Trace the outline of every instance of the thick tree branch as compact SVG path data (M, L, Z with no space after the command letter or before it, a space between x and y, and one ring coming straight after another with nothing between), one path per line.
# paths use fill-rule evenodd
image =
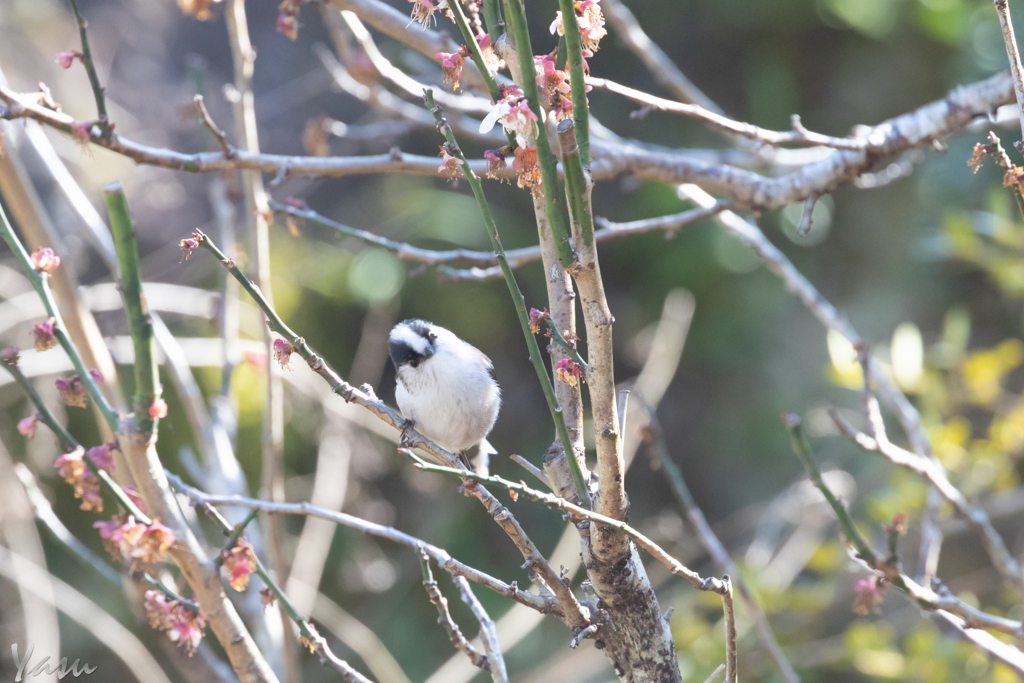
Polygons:
M822 159L805 164L797 171L771 178L746 170L673 153L653 151L631 145L604 141L592 148L591 176L596 181L628 176L673 183L692 183L732 199L738 207L753 210L773 210L830 192L850 183L876 165L889 162L908 150L928 145L969 125L975 118L1014 101L1012 80L1006 71L983 81L951 90L945 98L871 128L865 136L869 148L859 151L837 150ZM90 129L89 141L141 163L191 172L209 172L230 169L248 169L281 175L344 176L357 174L398 172L437 176L437 159L399 153L364 157L307 157L239 152L233 160L214 152L189 154L141 145L115 135L108 140ZM0 101L7 105L6 118L29 117L70 134L77 120L33 103L9 89L0 87ZM470 165L477 174L487 173L487 161L474 159ZM510 179L515 175L511 168L498 175Z

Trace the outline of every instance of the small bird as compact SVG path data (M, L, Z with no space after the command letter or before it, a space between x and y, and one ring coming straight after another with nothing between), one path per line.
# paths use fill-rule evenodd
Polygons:
M389 353L397 374L396 399L402 414L418 431L444 449L461 455L465 464L472 469L468 460L477 450L483 470L488 455L496 452L486 439L496 420L500 406L500 389L495 379L493 364L485 354L444 328L420 319L409 319L396 324L389 336Z

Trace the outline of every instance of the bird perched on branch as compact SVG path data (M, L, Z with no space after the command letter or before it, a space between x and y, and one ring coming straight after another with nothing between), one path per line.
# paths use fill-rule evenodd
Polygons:
M461 455L466 466L471 469L470 458L476 458L479 470L485 470L488 456L496 452L486 439L496 420L500 405L500 389L495 379L493 364L485 354L444 328L420 319L408 319L397 324L389 335L389 353L397 374L396 400L403 415L418 431L444 449Z

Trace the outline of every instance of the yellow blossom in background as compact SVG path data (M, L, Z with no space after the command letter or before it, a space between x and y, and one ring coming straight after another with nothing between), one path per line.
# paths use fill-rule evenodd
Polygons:
M924 380L924 349L922 335L919 329L914 323L908 322L899 325L894 332L891 347L891 357L894 376L901 389L907 392L918 393L923 390Z
M944 466L952 470L959 471L966 463L969 457L967 445L971 435L971 424L966 418L959 416L952 418L931 431L933 450Z
M1007 339L991 350L979 351L970 355L963 365L962 372L964 382L973 403L987 405L995 401L1001 391L1001 382L1006 373L1020 365L1024 358L1024 343L1017 339Z
M989 428L989 438L999 450L1008 453L1014 453L1024 448L1024 400L1020 400L1006 414L995 416Z
M851 389L859 389L863 387L863 375L856 351L851 343L842 335L833 329L829 329L826 340L831 364L831 379L841 386Z

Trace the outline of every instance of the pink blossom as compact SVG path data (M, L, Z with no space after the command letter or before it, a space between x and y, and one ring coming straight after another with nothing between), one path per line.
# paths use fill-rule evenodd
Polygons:
M411 13L412 20L417 22L425 29L429 28L430 23L433 19L433 13L440 9L445 9L447 6L446 0L440 0L436 6L429 0L408 0L414 4Z
M70 131L74 140L80 144L87 146L91 139L92 122L77 122L70 124Z
M30 261L34 269L40 272L50 272L55 269L60 265L60 259L51 248L38 247L30 257Z
M34 414L21 420L17 424L17 431L23 436L29 439L33 438L36 430L36 426L39 420L39 414Z
M179 600L169 600L160 590L150 590L145 593L144 606L152 628L165 631L169 639L185 649L190 656L198 646L201 641L206 623L203 617L189 605Z
M491 178L498 177L499 172L507 167L506 158L507 154L510 150L508 146L495 150L485 150L483 155L488 164L488 169L486 175Z
M117 443L116 441L89 448L85 455L99 468L109 472L114 471L114 462L112 452L117 450Z
M470 57L470 52L466 46L462 45L456 53L449 53L439 52L434 56L441 61L445 83L450 83L457 88L462 76L462 72L466 57Z
M5 347L0 353L0 357L8 364L13 367L17 367L20 356L20 349L16 346L10 345L12 346Z
M161 398L156 398L150 406L148 411L151 418L155 420L166 417L168 413L168 407L165 401Z
M76 50L73 50L69 52L58 52L56 55L56 62L64 69L69 69L73 64L76 59L82 60L82 53Z
M291 370L290 363L291 356L295 349L294 345L282 338L278 338L274 340L273 347L274 358L278 362L282 369Z
M515 134L517 142L520 146L528 146L536 134L538 118L536 114L530 110L528 102L522 95L521 90L515 86L502 86L503 97L485 117L481 122L479 132L484 134L490 131L496 123L500 123L505 130Z
M886 586L884 582L884 577L877 575L869 579L860 579L855 583L854 589L857 594L853 608L856 613L862 615L867 615L872 612L879 612L879 606L884 599L884 594Z
M199 246L200 242L194 235L193 237L180 240L179 245L182 252L182 261L187 260L194 250Z
M78 446L74 451L59 456L54 462L54 467L57 468L62 478L73 487L75 497L82 499L81 509L103 511L103 500L99 490L99 482L97 476L87 467L83 458L85 450Z
M244 539L239 539L235 547L230 550L222 551L223 566L229 573L229 584L237 591L244 591L248 584L250 575L256 571L257 565L255 556L251 544Z
M442 163L438 168L438 173L444 174L448 180L452 180L458 177L459 171L459 159L449 153L447 145L441 145L439 155L442 159Z

